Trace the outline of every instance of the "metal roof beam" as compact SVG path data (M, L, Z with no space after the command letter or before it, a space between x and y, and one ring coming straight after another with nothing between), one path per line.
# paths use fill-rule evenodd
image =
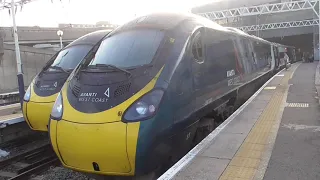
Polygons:
M269 30L276 29L292 28L297 27L303 27L314 26L319 25L319 19L315 19L311 20L308 20L294 21L275 23L264 24L247 26L238 27L238 29L239 29L246 32L253 31Z
M265 4L256 6L246 7L242 7L224 10L202 13L198 13L198 15L205 17L211 20L218 20L237 17L252 16L256 15L269 14L288 12L298 11L303 10L313 10L316 15L319 16L319 15L316 9L317 2L319 2L319 0L305 0L301 1L296 1L279 3L271 4Z

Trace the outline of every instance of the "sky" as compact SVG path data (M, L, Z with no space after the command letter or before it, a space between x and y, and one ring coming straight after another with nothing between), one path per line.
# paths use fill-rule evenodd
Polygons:
M60 0L51 0L35 0L23 6L22 11L19 8L16 15L16 22L18 26L32 26L53 27L57 27L59 23L88 24L94 24L99 21L108 21L114 24L120 25L134 18L135 15L138 16L149 13L159 11L164 11L187 12L193 7L212 2L218 0ZM12 20L7 9L5 10L0 10L0 26L12 26ZM4 0L8 2L11 0Z

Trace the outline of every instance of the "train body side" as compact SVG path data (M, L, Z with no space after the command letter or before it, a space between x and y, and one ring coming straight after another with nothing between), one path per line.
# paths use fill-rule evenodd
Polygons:
M219 31L204 27L199 27L198 23L189 21L183 25L185 31L191 32L189 37L176 61L167 61L155 87L165 88L166 92L157 115L150 120L141 122L137 148L137 157L136 172L145 173L156 168L159 162L180 158L178 157L189 150L193 142L200 119L214 110L217 116L221 115L226 105L237 102L249 97L263 81L258 77L265 76L266 79L274 72L275 64L273 48L270 44L227 32ZM258 84L250 85L253 81L259 79Z

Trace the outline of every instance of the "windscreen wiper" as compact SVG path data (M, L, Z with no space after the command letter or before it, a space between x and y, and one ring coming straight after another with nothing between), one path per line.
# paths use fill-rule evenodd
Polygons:
M65 69L59 66L50 66L49 68L58 70L62 71L66 73L68 73Z
M126 70L110 64L97 64L93 65L89 65L90 68L90 66L93 67L91 66L99 68L100 67L110 68L117 69L119 71L121 71L127 74L128 76L129 74L129 78L132 74L128 71Z

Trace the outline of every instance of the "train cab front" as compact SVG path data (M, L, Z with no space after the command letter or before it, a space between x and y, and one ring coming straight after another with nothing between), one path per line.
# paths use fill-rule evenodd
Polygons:
M54 103L62 87L72 72L83 59L89 55L95 48L99 46L102 39L110 32L105 30L97 31L85 35L77 39L61 50L54 55L47 63L40 72L34 79L31 83L27 90L25 94L23 106L23 111L24 117L31 129L35 130L44 131L48 131L48 123L50 118L50 114Z
M65 49L56 54L33 80L27 90L24 97L23 109L23 113L26 120L31 129L41 131L47 131L48 122L50 117L51 110L54 103L60 90L72 71L83 58L90 50L92 47L92 45L77 45Z
M163 63L154 58L161 56L161 52L156 50L164 44L164 33L159 30L149 29L143 30L133 30L112 34L103 41L97 52L91 62L81 67L65 85L57 99L53 108L49 125L49 131L51 142L56 153L65 167L84 172L108 175L132 176L136 174L136 154L141 121L152 117L155 113L157 109L164 92L162 89L154 88L162 71Z

